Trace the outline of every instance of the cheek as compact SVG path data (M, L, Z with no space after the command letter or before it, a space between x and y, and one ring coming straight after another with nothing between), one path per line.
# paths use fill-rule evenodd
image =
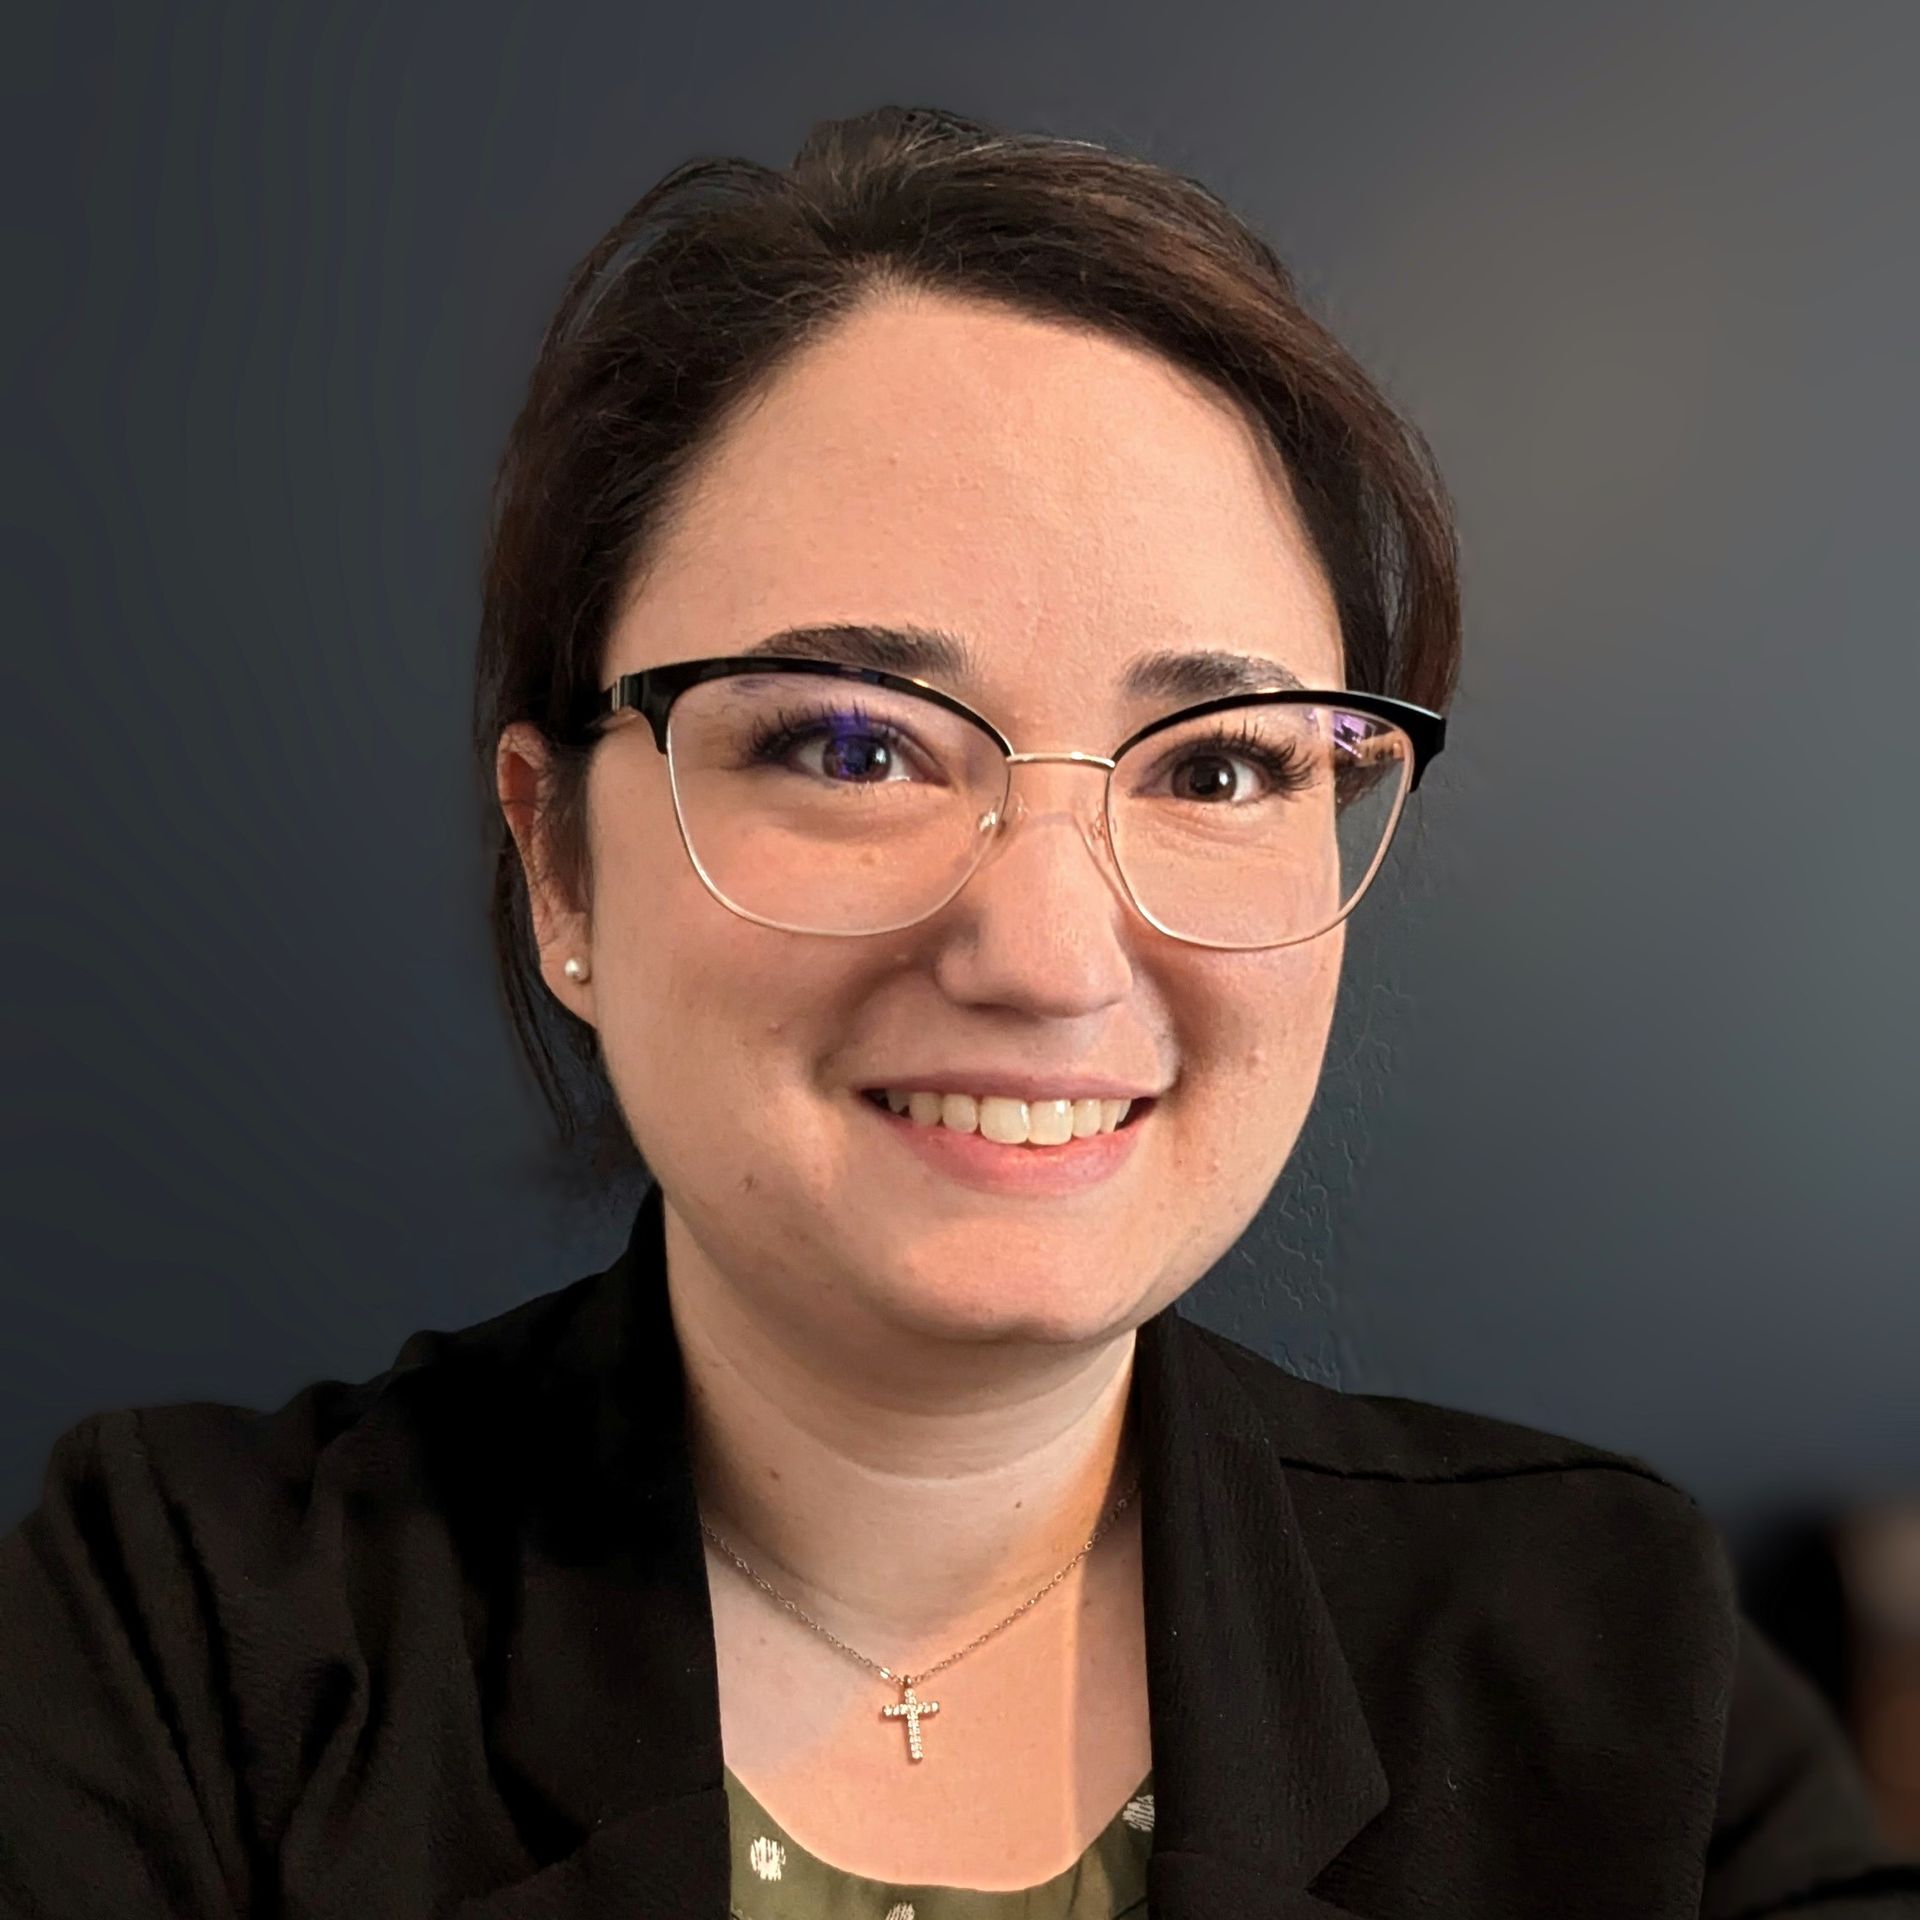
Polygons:
M1186 1088L1178 1109L1179 1125L1167 1133L1159 1192L1168 1234L1194 1257L1208 1262L1222 1255L1256 1215L1291 1157L1316 1094L1338 990L1343 946L1337 928L1314 942L1265 954L1200 956L1180 978L1168 980Z
M738 1107L742 1124L752 1127L754 1111L777 1100L798 1018L798 969L770 964L769 946L778 936L727 913L712 902L677 899L661 903L618 932L617 992L606 995L601 1039L622 1092L670 1125L690 1127L711 1108Z
M759 1164L773 1144L784 1158L805 1153L813 1129L807 1103L818 1098L818 1063L832 1048L835 1010L856 1003L845 956L835 942L805 940L748 922L711 899L676 843L666 849L675 862L637 861L596 900L597 976L609 982L599 1003L601 1044L608 1072L632 1130L661 1172L681 1142L684 1152Z
M593 840L595 875L593 906L597 1027L605 1067L633 1132L651 1161L668 1140L684 1130L710 1131L713 1114L742 1097L725 1057L715 1056L715 1042L731 998L727 982L738 969L732 951L752 928L708 896L681 847L665 792L607 790L601 793Z
M1196 993L1194 1001L1203 1030L1196 1035L1191 1057L1209 1082L1206 1109L1220 1125L1239 1131L1246 1149L1256 1157L1289 1151L1318 1087L1338 994L1344 943L1343 926L1301 946L1227 961Z

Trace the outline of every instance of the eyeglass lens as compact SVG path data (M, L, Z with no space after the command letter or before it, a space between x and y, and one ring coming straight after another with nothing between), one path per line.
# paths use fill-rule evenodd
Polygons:
M933 701L897 690L818 676L772 672L718 678L689 688L674 705L668 731L669 765L682 834L701 878L722 901L752 918L796 931L847 934L888 932L920 921L953 896L985 855L1009 783L1006 758L986 731ZM1409 738L1389 721L1334 705L1242 702L1153 733L1120 758L1111 779L1109 823L1114 860L1137 907L1167 934L1213 946L1250 948L1291 943L1332 926L1350 910L1382 858L1409 785L1413 757Z

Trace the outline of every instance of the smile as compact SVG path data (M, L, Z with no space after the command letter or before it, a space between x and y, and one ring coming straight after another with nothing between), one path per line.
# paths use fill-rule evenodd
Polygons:
M1153 1102L1091 1098L1025 1099L1009 1096L889 1089L869 1089L863 1097L921 1128L940 1128L963 1135L977 1134L1001 1146L1054 1147L1116 1131Z
M854 1110L870 1116L878 1130L938 1179L1016 1201L1062 1198L1096 1187L1117 1175L1133 1156L1160 1102L1151 1096L1134 1100L1111 1127L1103 1111L1090 1134L1076 1135L1069 1124L1066 1136L1053 1145L1035 1135L1035 1109L1041 1134L1060 1131L1059 1108L1071 1113L1077 1102L1026 1101L992 1096L905 1093L906 1111L896 1111L883 1088L858 1094ZM950 1126L945 1120L948 1100L973 1102L975 1124L971 1132ZM981 1108L986 1108L986 1125L1010 1134L1018 1126L1018 1140L996 1140L981 1124ZM910 1111L916 1097L927 1119L917 1122ZM955 1117L965 1120L965 1108L955 1104ZM996 1121L994 1108L1012 1109ZM940 1104L938 1116L929 1103L936 1098Z

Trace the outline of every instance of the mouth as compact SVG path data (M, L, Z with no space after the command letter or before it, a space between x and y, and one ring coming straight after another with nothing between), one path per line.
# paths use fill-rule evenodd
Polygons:
M1159 1105L1157 1096L1122 1102L1019 1101L1010 1097L911 1094L875 1088L859 1090L859 1103L872 1112L883 1136L907 1152L936 1178L1019 1204L1071 1199L1119 1176L1135 1155L1142 1137L1142 1123ZM903 1112L892 1103L905 1097L909 1107Z
M1144 1094L1127 1106L1127 1113L1115 1128L1105 1130L1114 1133L1125 1133L1129 1127L1135 1127L1161 1103L1159 1094ZM886 1087L861 1087L859 1096L891 1119L907 1120L905 1114L896 1114L888 1103ZM951 1131L946 1127L932 1127L926 1131ZM1038 1152L1047 1152L1042 1145Z

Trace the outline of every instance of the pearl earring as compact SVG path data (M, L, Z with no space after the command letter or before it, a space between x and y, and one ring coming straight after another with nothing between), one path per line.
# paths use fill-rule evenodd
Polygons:
M577 983L587 979L590 970L586 962L576 956L568 958L564 965L563 970L567 977Z

